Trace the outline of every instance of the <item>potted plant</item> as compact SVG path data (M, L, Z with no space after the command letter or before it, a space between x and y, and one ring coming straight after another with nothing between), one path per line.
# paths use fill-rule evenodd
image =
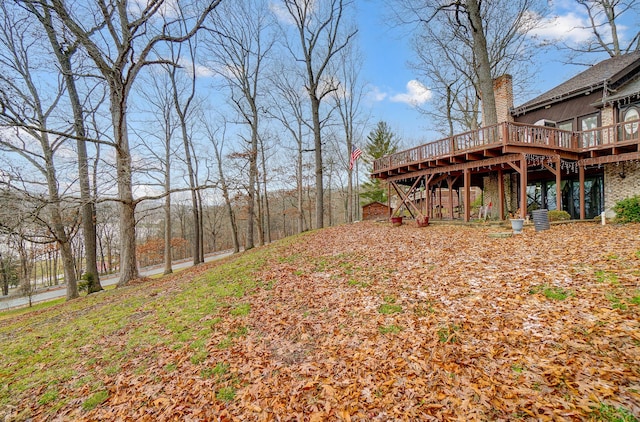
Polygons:
M416 218L416 222L418 226L419 227L425 227L429 225L429 217L427 216L419 216Z
M403 217L401 216L392 216L391 218L391 222L393 226L401 226L403 222Z

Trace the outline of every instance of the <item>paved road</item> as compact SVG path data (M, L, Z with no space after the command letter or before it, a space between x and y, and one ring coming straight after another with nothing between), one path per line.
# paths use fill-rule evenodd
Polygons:
M63 287L53 289L34 294L31 299L33 303L55 299L66 295L66 289ZM9 296L0 298L0 310L4 310L16 307L24 306L28 304L28 298L20 296ZM141 269L140 276L150 276L163 273L164 266L155 266ZM225 251L209 255L205 257L205 262L221 259L232 254L232 251ZM118 279L118 274L114 274L100 279L101 286L109 286L117 283ZM192 266L192 261L181 261L173 263L172 267L174 271L182 268L186 268Z

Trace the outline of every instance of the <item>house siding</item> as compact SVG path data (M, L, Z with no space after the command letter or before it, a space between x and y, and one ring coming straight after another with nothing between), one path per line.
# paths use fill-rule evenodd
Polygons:
M602 90L600 89L588 95L584 95L562 102L551 105L549 108L541 108L536 110L530 111L525 114L518 114L518 107L514 111L514 121L527 124L533 124L540 120L544 119L556 122L562 122L570 119L574 121L573 130L580 130L576 121L577 117L583 116L599 112L600 110L592 105L602 100Z

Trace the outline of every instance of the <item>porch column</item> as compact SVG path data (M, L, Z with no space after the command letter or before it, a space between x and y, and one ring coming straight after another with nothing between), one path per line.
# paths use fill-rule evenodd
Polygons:
M580 215L580 219L584 221L586 215L585 210L585 169L583 165L579 163L579 197Z
M442 183L440 181L438 189L438 207L437 218L441 219L443 218L442 209L442 186L441 188Z
M562 200L561 177L561 160L560 156L557 156L555 161L556 171L556 210L562 210Z
M525 154L521 154L520 165L521 170L520 175L520 188L521 192L520 199L520 218L526 218L527 212L527 172L528 174L527 160Z
M434 175L432 174L430 175L425 175L425 188L424 192L425 200L425 215L430 218L433 219L432 211L431 198L431 193L430 186L432 179L433 181Z
M453 193L452 189L453 181L454 179L450 176L448 176L447 179L448 188L449 192L449 216L452 221L454 219L453 204Z
M470 202L470 169L465 168L463 172L464 184L464 221L469 223L470 219L470 209L471 211Z
M387 185L387 198L388 214L389 212L388 218L391 219L393 212L391 205L391 183L394 183L392 182L388 182Z
M502 168L498 168L498 191L499 205L498 207L500 220L504 220L505 218L504 201L505 203L504 180L504 176Z

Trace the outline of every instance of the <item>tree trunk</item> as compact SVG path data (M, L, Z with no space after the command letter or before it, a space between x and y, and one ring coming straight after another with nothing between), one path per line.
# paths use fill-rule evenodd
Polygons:
M473 40L473 51L478 63L477 71L479 86L481 93L484 126L489 126L497 124L497 117L490 62L487 47L487 42L484 31L480 8L478 0L467 0L467 8Z
M296 172L297 194L297 219L298 223L297 230L298 228L297 234L304 232L304 211L303 206L304 202L303 179L303 163L302 144L299 144L298 149L298 153L296 165Z
M169 192L171 187L170 182L171 181L170 174L170 158L171 153L170 148L170 144L167 137L165 144L165 158L166 162L165 173L165 192L166 194L164 206L164 217L165 221L164 228L164 274L172 274L172 244L171 246L172 234L171 207L171 196Z
M321 140L321 127L319 113L320 101L313 95L311 95L311 110L313 123L315 158L315 182L316 192L315 196L316 204L316 228L324 228L324 200L323 177L322 141Z
M120 232L120 275L117 287L125 287L129 281L139 278L136 255L136 228L135 213L136 203L133 198L132 185L132 174L130 149L128 139L126 116L125 87L121 86L111 87L111 107L114 135L116 146L116 162L118 197L120 202L119 228ZM116 85L118 81L110 81Z
M214 145L214 150L216 158L218 164L218 168L220 183L231 228L231 234L233 242L234 253L238 253L240 249L238 235L238 231L233 209L230 198L228 187L224 175L222 162L221 157L221 153L217 145Z
M271 243L272 240L271 235L270 207L269 204L267 184L267 172L264 145L265 144L261 143L262 170L263 186L264 191L263 192L264 207L265 217L265 234L267 243Z

